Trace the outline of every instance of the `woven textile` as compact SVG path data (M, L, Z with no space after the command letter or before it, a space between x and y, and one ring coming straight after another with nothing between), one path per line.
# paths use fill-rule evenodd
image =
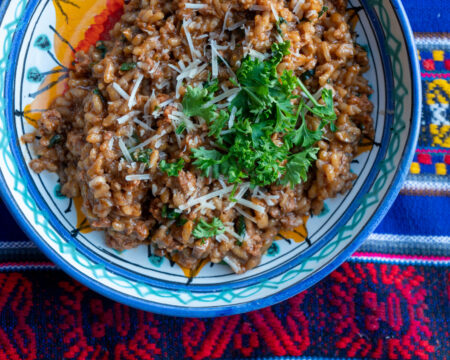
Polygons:
M450 359L449 321L450 311L450 37L419 34L416 39L421 68L424 99L420 138L409 176L398 198L383 221L352 258L320 283L287 301L271 307L241 315L204 320L175 318L142 312L111 301L89 290L71 279L49 262L15 225L14 221L0 202L0 350L0 360L43 359L242 359ZM415 31L450 31L450 22L443 20L449 13L449 1L427 0L427 17L422 17L424 2L417 0L404 2Z

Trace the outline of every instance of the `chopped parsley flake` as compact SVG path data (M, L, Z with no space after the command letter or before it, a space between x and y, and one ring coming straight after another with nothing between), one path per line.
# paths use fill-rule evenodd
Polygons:
M164 172L169 176L178 176L180 170L183 168L184 164L184 159L180 158L177 162L172 163L168 163L164 160L161 161L159 165L160 169Z
M328 7L327 6L323 6L321 10L318 14L318 18L319 18L325 13L328 11Z
M178 135L182 134L186 129L186 127L185 123L182 123L176 128L175 133Z
M48 149L49 148L53 148L56 144L60 143L63 139L63 137L59 134L55 134L49 141Z
M100 52L102 60L105 56L107 51L107 47L105 45L103 41L99 41L97 44L96 49Z
M181 214L181 213L175 211L174 209L168 208L167 204L164 204L161 210L161 215L164 219L165 218L172 220L175 220L179 218Z
M124 63L120 66L120 70L123 71L128 71L133 69L136 68L137 64L133 62L129 62L131 63Z
M152 149L147 149L149 148L145 149L141 149L134 152L131 156L133 160L134 161L142 163L148 164L150 160L150 156L152 152Z
M283 17L279 17L279 18L276 23L276 29L279 34L282 35L282 30L280 25L283 23L287 23L285 19Z
M216 217L214 217L211 223L207 223L205 220L201 219L199 221L195 227L192 233L192 235L196 238L207 238L222 234L226 231L224 225L220 219Z
M243 215L239 216L237 222L236 221L236 226L237 234L244 238L246 233L246 228L245 219Z

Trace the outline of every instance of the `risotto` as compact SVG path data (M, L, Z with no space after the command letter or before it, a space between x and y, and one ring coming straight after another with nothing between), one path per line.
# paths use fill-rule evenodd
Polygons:
M202 261L225 262L237 274L257 266L278 232L299 227L307 216L321 212L324 200L349 190L356 175L350 172L350 165L363 138L373 139L372 105L368 98L371 90L362 74L368 70L367 54L357 43L352 28L355 13L347 10L345 0L131 0L125 6L124 15L111 31L109 40L99 42L86 53L78 51L70 71L67 89L42 116L34 133L25 135L22 140L33 143L37 157L29 165L37 173L45 170L58 173L61 183L61 193L70 198L81 197L83 212L92 228L104 231L109 246L119 251L150 243L154 254L169 257L183 267L195 270Z

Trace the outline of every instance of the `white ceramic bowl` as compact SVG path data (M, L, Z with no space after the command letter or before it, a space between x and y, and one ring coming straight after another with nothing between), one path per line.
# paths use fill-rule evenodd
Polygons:
M196 277L186 276L180 268L166 259L152 255L147 246L121 252L106 247L102 232L78 232L82 215L77 213L73 201L60 195L57 175L49 173L34 174L27 165L34 155L29 145L20 144L19 137L33 128L28 122L38 114L32 111L43 109L61 88L73 55L71 48L83 46L80 42L88 29L87 36L94 37L104 29L98 24L120 6L119 1L107 0L87 2L78 9L67 3L45 0L13 0L2 2L0 9L0 68L0 146L2 158L0 162L0 186L4 201L24 230L56 264L73 277L93 289L115 300L153 312L184 316L220 316L249 311L273 304L296 294L323 278L352 254L385 214L398 192L409 167L418 133L420 102L419 71L412 34L400 0L350 0L349 4L358 14L360 21L357 26L358 42L368 48L371 69L366 75L375 92L371 99L374 105L375 145L357 158L351 168L358 176L351 191L337 198L328 200L321 215L307 220L307 239L292 232L283 235L287 238L274 242L258 267L241 275L233 274L226 266L206 264ZM60 4L64 13L54 5Z

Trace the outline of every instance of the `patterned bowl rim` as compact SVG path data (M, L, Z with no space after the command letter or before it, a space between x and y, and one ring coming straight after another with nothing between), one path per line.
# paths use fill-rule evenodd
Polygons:
M404 153L394 177L387 192L365 226L346 248L318 271L294 285L266 297L241 304L204 308L181 308L177 306L158 303L129 296L113 290L96 279L90 277L68 263L39 235L33 225L25 219L20 210L20 205L14 201L4 178L0 175L0 193L5 203L19 225L24 231L55 264L75 279L94 290L110 298L128 305L149 311L171 315L194 317L205 317L227 315L245 312L272 305L289 298L308 288L329 274L346 260L362 243L378 224L386 214L396 197L408 172L413 156L419 132L419 118L421 106L421 92L419 67L413 34L403 7L400 0L389 0L400 24L413 79L412 80L413 89L410 136L405 145ZM35 0L28 3L23 16L30 15L40 0ZM0 19L2 19L11 1L4 1L0 7ZM22 37L24 30L24 22L21 20L14 34ZM10 88L13 77L6 74L6 88ZM6 112L11 107L6 106ZM12 151L18 146L14 145Z

